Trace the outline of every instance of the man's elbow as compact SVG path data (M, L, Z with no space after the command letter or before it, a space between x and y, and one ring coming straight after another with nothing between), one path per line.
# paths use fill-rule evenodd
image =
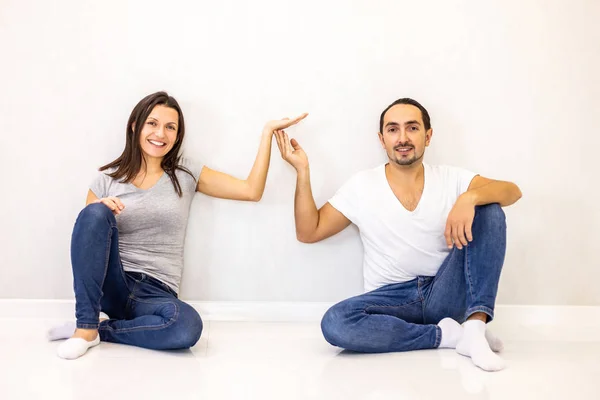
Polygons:
M316 238L312 235L308 235L297 231L296 233L296 237L299 242L309 244L317 242Z
M522 193L519 187L515 184L512 185L514 185L514 189L515 201L517 201L522 198Z
M521 199L522 195L522 193L520 189L516 184L512 183L511 184L512 188L511 189L506 191L503 200L498 203L503 207L509 206L513 204L514 204Z

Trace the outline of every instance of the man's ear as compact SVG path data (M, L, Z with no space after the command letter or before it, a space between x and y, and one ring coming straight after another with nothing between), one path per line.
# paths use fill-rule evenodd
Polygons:
M426 138L425 145L426 147L429 146L433 133L433 129L431 127L426 133Z
M384 142L383 134L380 132L378 132L378 136L380 141L381 146L385 149L385 140Z

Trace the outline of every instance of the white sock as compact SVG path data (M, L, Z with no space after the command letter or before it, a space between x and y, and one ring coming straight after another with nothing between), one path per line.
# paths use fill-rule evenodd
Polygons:
M505 363L499 356L493 353L486 339L486 325L483 321L477 320L465 321L463 328L463 333L462 337L458 342L456 346L456 351L460 354L464 356L470 357L473 363L480 368L486 371L498 371L505 368Z
M76 321L70 321L58 326L53 327L48 330L47 335L47 340L52 341L70 338L74 333L76 329Z
M82 338L71 338L62 343L58 348L57 354L60 358L72 360L80 357L86 353L89 348L96 346L101 343L99 334L94 340L90 342Z
M58 326L53 327L48 330L47 335L47 339L50 341L60 340L64 339L68 339L72 337L76 329L76 322L70 321ZM100 312L99 319L101 321L109 318L107 314Z
M443 318L438 324L442 331L441 340L440 344L438 348L450 348L454 349L462 336L462 331L463 329L460 324L456 321L450 318Z
M460 329L459 333L456 326L458 323L454 320L450 318L445 318L437 324L442 330L442 339L439 348L456 348L456 345L462 336L463 327L459 325ZM504 345L501 339L493 334L490 330L486 328L485 337L491 350L495 352L500 352L504 350Z
M488 343L492 351L496 352L500 352L504 350L504 345L500 338L499 338L493 334L490 330L486 328L485 336Z

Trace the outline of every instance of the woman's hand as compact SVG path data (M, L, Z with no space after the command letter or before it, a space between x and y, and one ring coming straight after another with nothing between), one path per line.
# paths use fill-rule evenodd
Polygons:
M108 197L95 200L93 203L101 203L105 205L112 211L114 215L118 215L122 212L125 207L124 205L118 197L110 196L112 197Z
M303 113L303 114L293 119L285 118L278 120L273 120L266 123L263 130L264 133L268 133L270 135L274 134L276 131L284 129L296 124L305 118L309 113Z

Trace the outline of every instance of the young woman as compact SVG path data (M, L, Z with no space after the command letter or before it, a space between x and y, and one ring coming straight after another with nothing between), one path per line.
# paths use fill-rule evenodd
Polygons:
M76 304L76 322L51 329L48 336L51 340L68 339L58 347L59 358L76 359L101 341L127 344L153 349L179 349L192 347L199 339L202 331L202 321L198 313L189 305L177 298L183 266L184 240L192 198L196 191L215 197L238 200L259 201L263 193L270 159L272 134L297 123L308 114L292 119L270 121L265 125L255 163L247 179L242 180L180 158L180 151L185 132L183 114L176 100L163 91L145 97L134 108L127 123L125 149L119 158L103 167L88 191L86 205L77 218L71 239L71 256Z

